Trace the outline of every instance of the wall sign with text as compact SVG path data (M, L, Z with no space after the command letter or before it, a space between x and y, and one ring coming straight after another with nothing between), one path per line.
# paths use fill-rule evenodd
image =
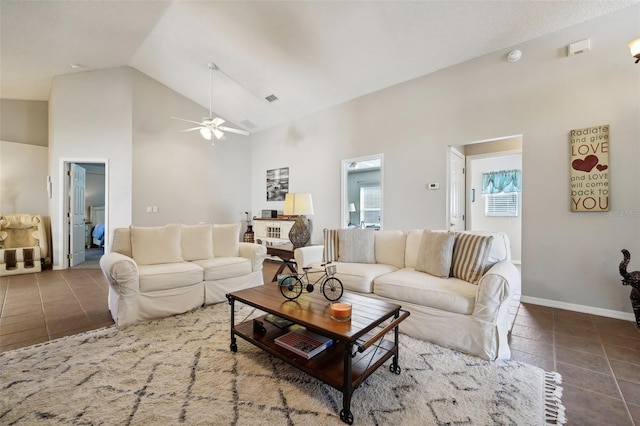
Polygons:
M609 125L603 125L573 130L570 133L571 165L571 211L587 212L592 211L604 212L609 210Z

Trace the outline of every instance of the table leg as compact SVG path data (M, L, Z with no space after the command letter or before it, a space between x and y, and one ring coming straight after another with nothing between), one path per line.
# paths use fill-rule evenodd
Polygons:
M295 274L297 273L297 270L295 266L295 262L289 261L291 260L282 259L282 262L279 267L272 280L272 282L278 281L277 280L279 275L283 273L286 266L287 267L288 267L291 272Z
M231 341L230 346L230 350L233 352L237 352L237 346L236 339L234 331L234 320L235 314L234 310L235 304L235 299L233 298L228 295L226 295L227 298L231 308L230 311L231 311L230 326L230 339Z
M340 413L340 419L345 423L350 425L353 424L354 418L350 410L351 398L353 392L351 376L351 358L352 344L348 342L345 342L344 347L344 365L343 388L343 407Z
M397 375L401 374L401 368L398 363L399 349L399 326L397 325L394 329L395 349L391 365L390 366L390 371ZM394 315L395 320L399 317L399 312Z

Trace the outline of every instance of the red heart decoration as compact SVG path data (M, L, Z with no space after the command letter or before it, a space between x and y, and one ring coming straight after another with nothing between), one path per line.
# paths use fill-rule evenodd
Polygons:
M603 165L599 164L595 167L599 170L597 171L603 171L608 169L608 166L607 165Z
M590 172L598 163L598 157L594 155L589 155L583 160L577 159L572 162L572 168L579 171Z

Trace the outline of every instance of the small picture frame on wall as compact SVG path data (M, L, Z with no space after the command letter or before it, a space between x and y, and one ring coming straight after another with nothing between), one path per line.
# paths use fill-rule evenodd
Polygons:
M266 197L267 201L284 201L289 187L289 167L267 170L266 177Z

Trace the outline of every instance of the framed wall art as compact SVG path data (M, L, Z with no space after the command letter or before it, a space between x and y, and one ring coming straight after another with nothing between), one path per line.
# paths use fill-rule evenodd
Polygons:
M266 177L266 197L267 201L284 201L289 188L289 167L267 170Z
M575 129L570 132L571 171L570 175L571 195L571 211L578 212L604 212L609 211L609 198L610 194L609 181L609 124L580 129Z

